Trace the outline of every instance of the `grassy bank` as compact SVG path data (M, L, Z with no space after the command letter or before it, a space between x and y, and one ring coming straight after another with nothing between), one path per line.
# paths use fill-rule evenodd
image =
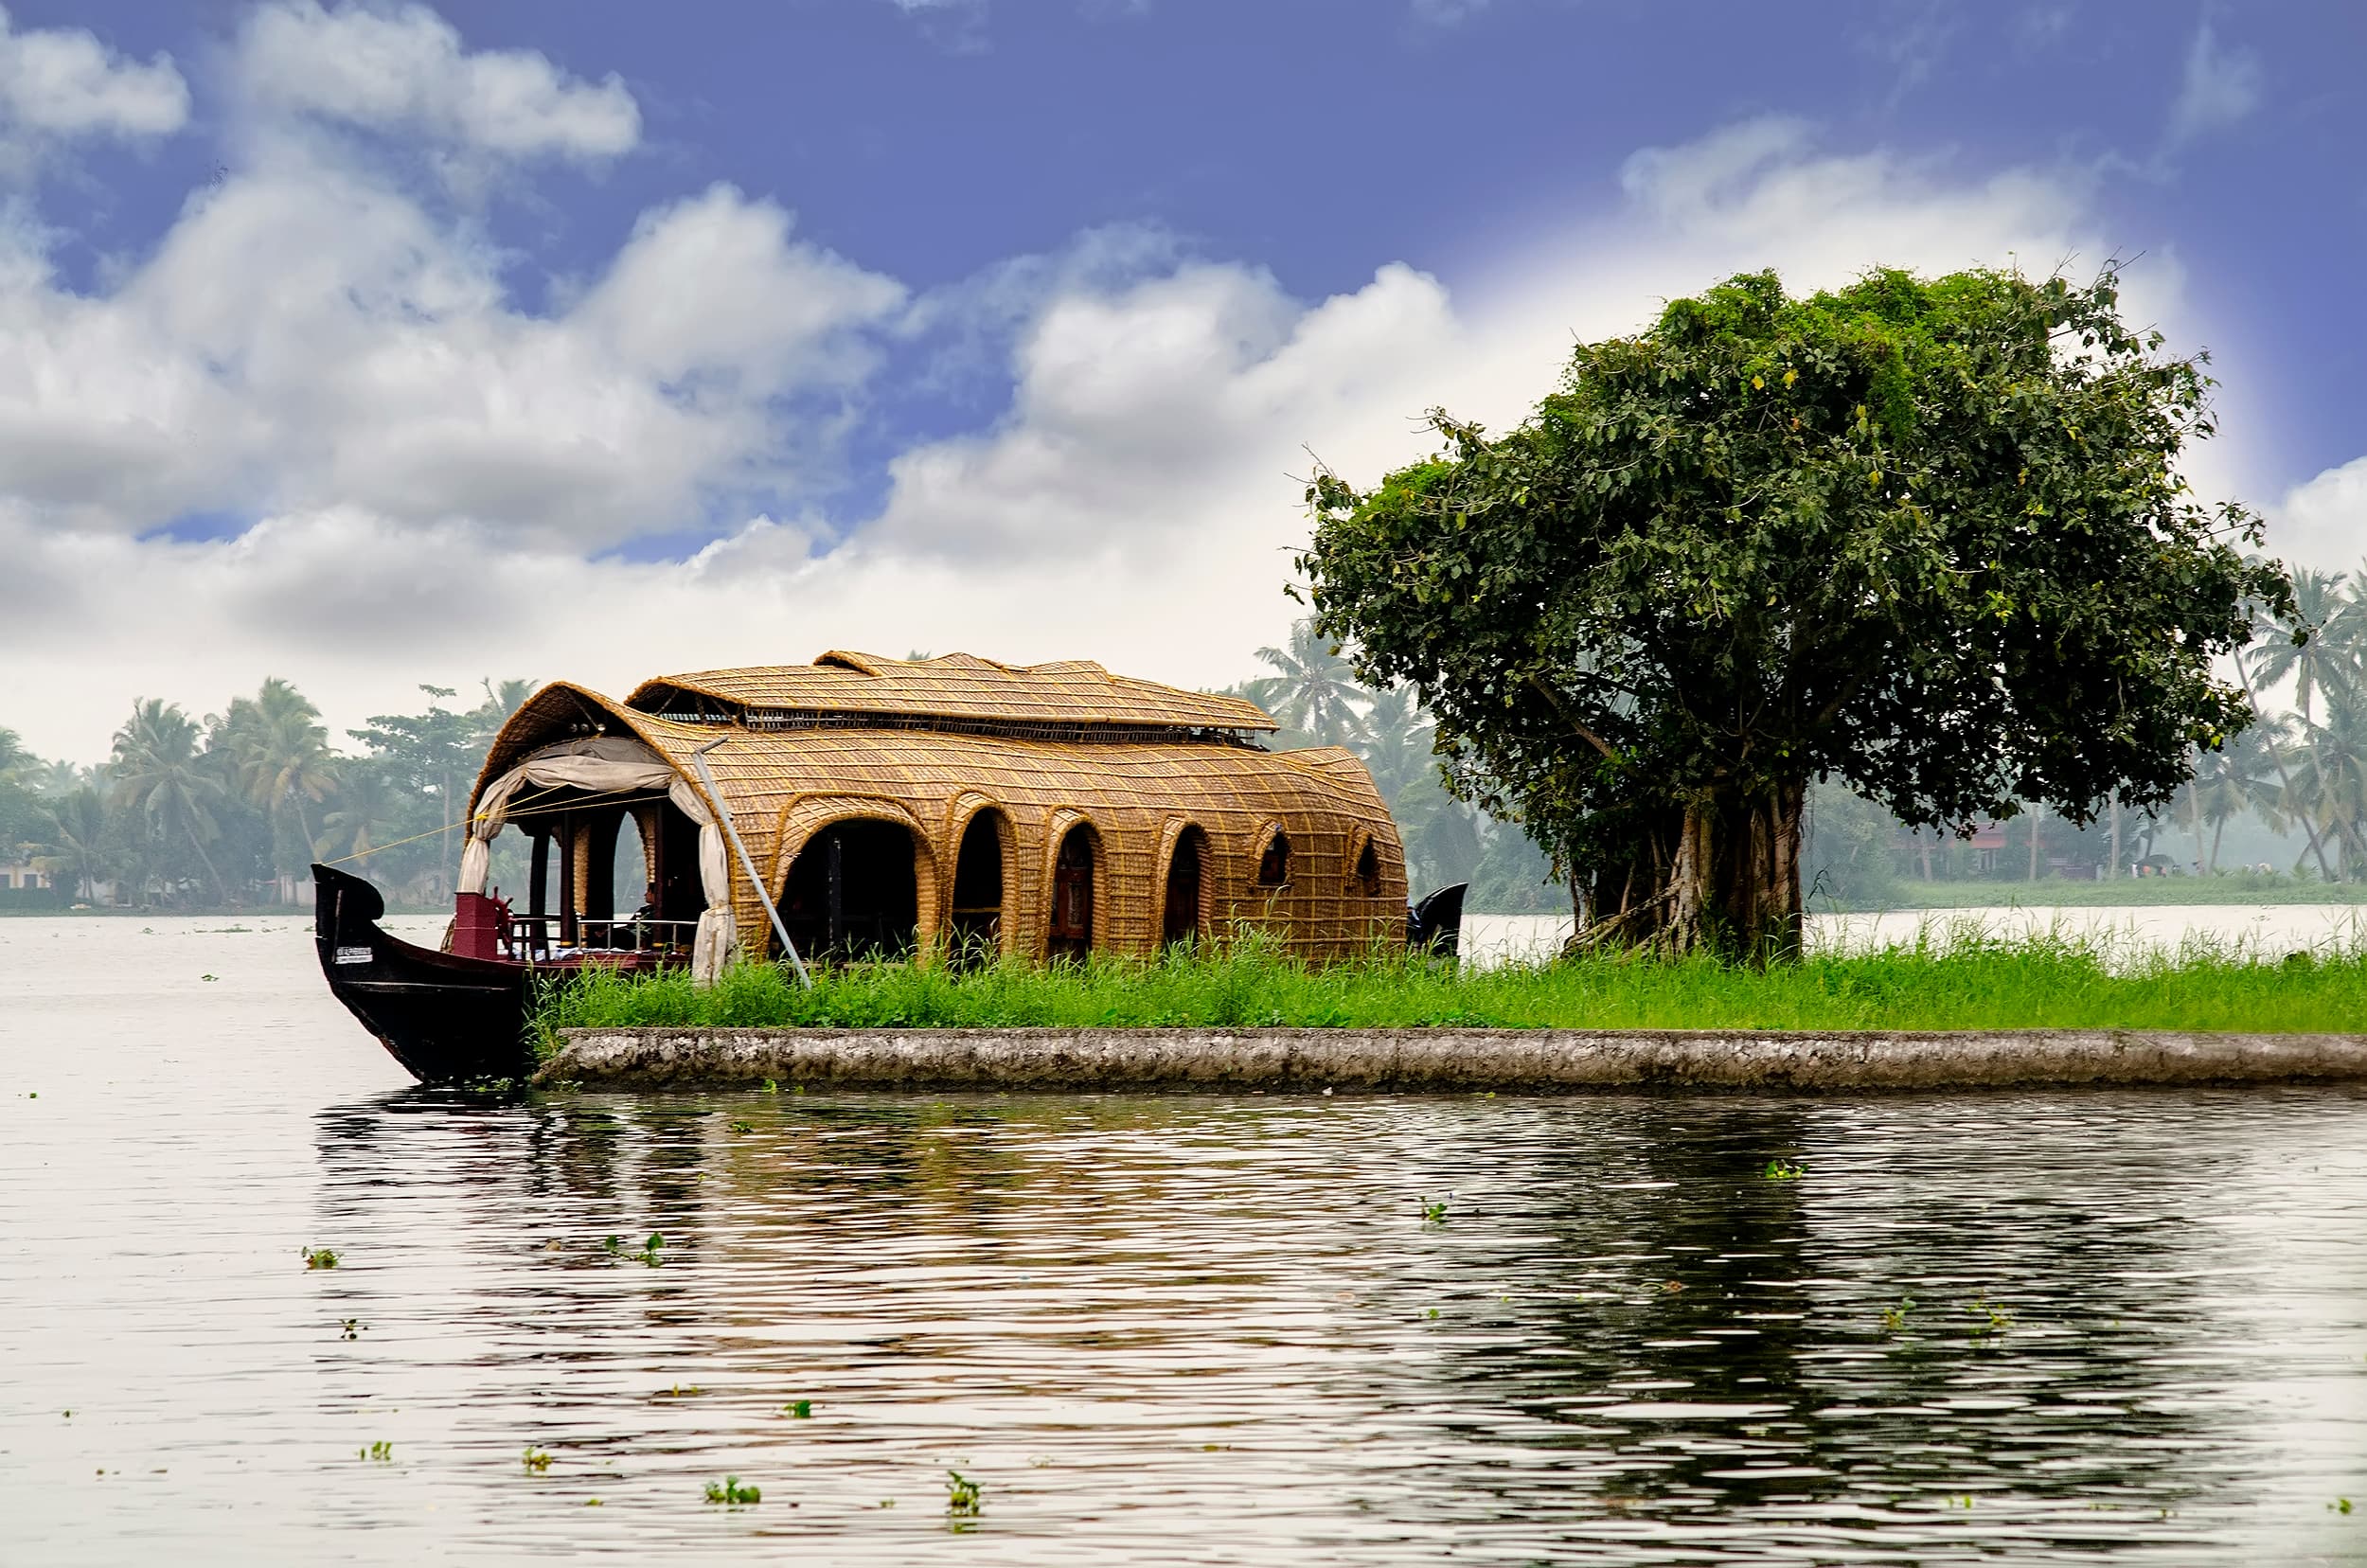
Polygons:
M1347 1028L1435 1025L1605 1028L1930 1029L2102 1027L2273 1032L2346 1032L2367 1028L2367 953L2328 952L2264 964L2234 949L2190 946L2176 953L2118 952L2090 940L2040 937L2025 941L1919 944L1821 956L1762 973L1704 960L1670 963L1607 958L1469 971L1393 955L1314 969L1248 945L1224 953L1044 968L1017 962L958 974L902 964L861 964L818 974L810 991L774 965L742 966L704 991L679 973L635 978L598 973L546 996L538 1020L546 1042L561 1028L666 1025L743 1027L1301 1026Z

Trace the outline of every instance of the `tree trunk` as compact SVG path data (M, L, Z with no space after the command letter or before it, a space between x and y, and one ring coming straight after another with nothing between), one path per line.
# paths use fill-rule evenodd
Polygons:
M2221 816L2214 825L2207 864L2208 871L2216 876L2217 869L2217 859L2226 818Z
M2028 829L2029 835L2029 865L2027 881L2035 883L2038 880L2040 846L2040 808L2034 806L2031 811Z
M1714 853L1712 813L1699 805L1686 806L1672 854L1664 892L1668 912L1659 935L1672 953L1683 954L1700 950L1709 935L1710 878Z
M1708 953L1759 965L1796 958L1802 951L1803 896L1801 853L1806 781L1788 779L1752 795L1734 793L1698 799L1650 826L1632 859L1597 870L1590 907L1599 917L1574 935L1570 949L1649 948L1670 956ZM1641 900L1631 896L1638 880L1650 889Z
M229 907L225 885L193 824L189 828L190 840L216 888L218 907Z
M2116 791L2110 797L2109 808L2109 834L2110 880L2119 880L2121 873L2123 846L2120 804Z

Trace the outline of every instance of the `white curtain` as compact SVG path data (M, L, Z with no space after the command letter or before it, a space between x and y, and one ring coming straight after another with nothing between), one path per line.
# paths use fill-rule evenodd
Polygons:
M710 986L740 951L730 903L730 872L722 831L701 812L700 868L707 904L700 918L695 936L691 970L694 986ZM677 798L687 787L677 781Z
M507 804L524 786L568 787L601 793L665 790L671 803L700 828L700 872L705 905L694 939L692 971L695 982L709 985L739 952L737 930L730 907L730 878L723 835L698 791L643 741L628 736L596 736L544 747L493 782L481 793L465 846L457 887L461 892L483 893L489 867L489 843L506 826Z

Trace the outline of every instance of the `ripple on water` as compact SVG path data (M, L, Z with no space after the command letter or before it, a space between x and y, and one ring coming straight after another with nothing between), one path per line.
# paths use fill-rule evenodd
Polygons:
M321 994L302 927L0 920L0 1489L9 1560L114 1563L167 1544L184 1561L463 1560L525 1549L642 1559L1052 1562L2344 1560L2367 1546L2367 1099L2350 1089L1801 1098L1354 1099L561 1094L505 1102L410 1090ZM763 1488L755 1507L701 1501L728 1473ZM976 1518L948 1514L949 1469L982 1487ZM306 1269L306 1246L335 1248L335 1269ZM1764 1180L1778 1156L1808 1174Z

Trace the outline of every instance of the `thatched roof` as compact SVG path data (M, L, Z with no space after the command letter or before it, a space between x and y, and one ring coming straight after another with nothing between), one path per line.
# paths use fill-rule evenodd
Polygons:
M1206 911L1212 922L1255 917L1308 956L1344 955L1379 935L1401 939L1407 889L1396 825L1360 760L1337 748L1275 753L1230 741L1236 731L1273 726L1253 704L1115 677L1090 662L1011 668L963 655L917 662L831 653L813 666L708 672L649 681L625 704L563 682L543 687L505 725L472 797L540 747L596 733L634 735L695 786L694 752L705 747L719 795L774 900L804 844L830 823L858 817L901 823L914 836L924 946L944 928L959 848L970 820L988 811L1004 823L1006 861L1005 939L1016 953L1041 952L1055 852L1068 829L1084 823L1097 835L1095 945L1139 953L1156 949L1168 867L1181 832L1197 828L1207 840ZM771 940L764 909L735 866L732 901L744 947L762 953ZM1260 852L1276 832L1289 836L1292 870L1286 886L1257 884ZM1357 880L1369 849L1373 878Z
M833 650L806 665L748 668L662 676L644 683L626 701L636 711L666 717L722 718L739 722L827 716L865 716L909 722L936 720L1043 726L1272 731L1276 722L1252 703L1234 697L1190 691L1111 673L1096 662L1078 660L1016 667L961 652L916 661Z

